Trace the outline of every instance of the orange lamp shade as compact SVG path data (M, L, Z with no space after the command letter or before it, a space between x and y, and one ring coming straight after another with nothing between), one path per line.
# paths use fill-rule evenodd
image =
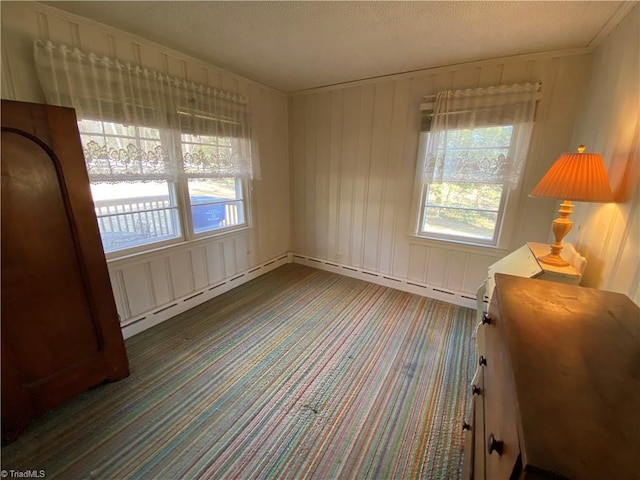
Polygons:
M593 153L584 153L580 151L576 153L566 153L560 156L530 194L532 196L556 198L575 201L598 202L613 202L614 200L606 170L601 155Z
M572 222L569 218L573 210L573 201L600 202L606 203L614 201L607 174L602 158L599 154L585 153L585 145L580 145L577 153L565 153L559 157L531 193L530 196L558 198L564 200L558 212L561 216L553 221L553 230L555 241L551 246L551 252L537 259L543 263L561 267L568 266L569 262L561 257L562 241L572 228Z

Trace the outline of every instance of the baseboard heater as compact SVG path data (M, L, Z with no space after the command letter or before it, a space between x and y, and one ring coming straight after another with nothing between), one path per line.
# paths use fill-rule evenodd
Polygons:
M121 322L124 338L128 338L169 319L177 315L262 275L282 265L292 262L289 253L271 259L260 265L252 267L246 271L238 273L214 285L210 285L198 291L192 292L183 297L175 299L167 304L159 306L155 309Z
M371 282L399 290L404 291L474 309L477 307L476 301L476 297L463 293L432 286L392 276L350 266L342 265L336 263L298 254L292 254L293 262L315 268Z

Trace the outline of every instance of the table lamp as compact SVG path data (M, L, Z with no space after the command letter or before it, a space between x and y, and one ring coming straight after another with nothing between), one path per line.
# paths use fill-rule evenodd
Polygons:
M551 253L537 258L541 263L562 267L570 264L559 255L562 248L562 240L572 228L572 222L568 217L573 211L573 201L599 202L604 203L613 202L613 196L604 164L601 155L593 153L586 153L584 145L579 145L577 153L564 153L555 162L531 193L531 197L546 197L562 199L563 201L558 212L561 216L553 221L553 232L556 240L551 246Z

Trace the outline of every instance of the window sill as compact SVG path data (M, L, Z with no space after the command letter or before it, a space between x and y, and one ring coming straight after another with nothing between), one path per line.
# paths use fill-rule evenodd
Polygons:
M510 251L493 245L482 244L478 244L471 242L467 242L449 239L438 239L429 237L425 237L414 234L408 235L410 244L444 249L488 256L496 258L501 258L510 253Z
M120 267L132 263L139 263L142 259L149 261L157 257L164 257L178 251L195 247L201 244L211 243L225 240L231 237L247 233L252 228L248 225L238 228L208 235L204 235L190 240L184 240L142 251L107 259L107 263L109 267Z

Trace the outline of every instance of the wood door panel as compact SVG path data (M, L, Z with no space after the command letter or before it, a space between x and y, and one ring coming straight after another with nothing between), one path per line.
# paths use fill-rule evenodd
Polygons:
M3 318L20 318L20 322L3 322L3 333L9 337L23 381L27 384L37 382L96 353L99 347L96 331L72 232L72 222L64 198L55 165L56 159L34 140L18 133L4 131L2 135L2 224L10 227L3 230L2 249ZM51 246L55 245L55 255Z
M2 100L1 204L2 226L2 293L1 312L2 336L2 442L15 440L31 418L102 382L124 378L129 374L127 358L104 254L101 243L74 111L70 109Z

